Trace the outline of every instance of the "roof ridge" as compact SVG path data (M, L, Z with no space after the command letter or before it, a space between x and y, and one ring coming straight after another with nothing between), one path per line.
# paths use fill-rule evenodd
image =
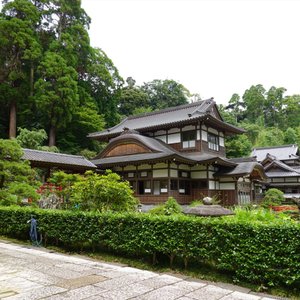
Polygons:
M62 153L53 152L49 151L39 150L35 149L23 148L23 150L35 152L45 153L50 154L62 156L70 156L75 157L82 158L86 159L87 158L81 155L77 155Z
M198 106L205 102L206 101L211 100L213 99L204 99L206 100L202 100L185 104L177 106L166 108L159 110L146 113L144 113L136 115L132 115L128 117L128 120L143 118L144 117L153 115L160 114L173 111L177 111L184 108L189 107Z
M273 146L259 147L253 148L252 151L254 150L263 149L267 149L282 148L293 147L297 147L297 145L295 144L290 144L286 145L281 145Z
M272 165L276 164L282 167L287 170L292 171L294 171L298 173L299 172L288 165L277 159L276 159L272 161L268 167L272 166Z

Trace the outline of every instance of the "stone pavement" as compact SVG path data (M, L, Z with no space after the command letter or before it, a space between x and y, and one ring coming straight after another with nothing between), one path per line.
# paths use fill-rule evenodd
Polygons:
M19 299L25 300L44 299L54 300L65 299L85 299L89 300L104 299L111 299L122 300L128 299L167 300L171 299L190 300L196 299L249 300L265 300L274 299L273 297L260 294L253 294L247 289L231 285L219 284L168 275L145 271L129 267L104 263L86 258L55 253L46 249L14 244L6 241L0 241L0 299L14 300Z

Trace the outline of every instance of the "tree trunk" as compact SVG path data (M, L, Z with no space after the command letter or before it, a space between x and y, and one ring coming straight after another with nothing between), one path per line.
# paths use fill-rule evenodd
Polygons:
M31 61L30 74L30 94L31 98L33 96L34 80L34 69L33 64Z
M11 139L16 137L16 101L12 101L10 105L10 111L9 128L9 138Z
M54 125L52 125L50 126L49 135L49 147L54 146L55 146L56 142L56 129Z

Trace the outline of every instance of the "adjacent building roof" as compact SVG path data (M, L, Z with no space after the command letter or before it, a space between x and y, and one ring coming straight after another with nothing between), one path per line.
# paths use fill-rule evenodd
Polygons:
M29 160L33 166L40 167L44 167L49 166L66 168L75 169L96 169L97 167L91 162L84 157L83 156L79 156L59 153L49 152L37 150L29 149L23 149L24 154L22 158L25 160Z
M284 160L299 159L298 152L298 146L294 144L290 145L286 145L280 146L267 147L255 148L252 151L251 156L252 156L256 157L257 161L261 162L262 161L266 158L268 154L275 157L278 160Z
M150 130L171 128L173 126L183 125L202 120L209 124L221 127L227 134L240 133L245 132L244 130L229 124L223 121L216 107L216 103L211 99L209 99L180 106L169 108L154 112L128 117L116 126L100 132L91 133L87 136L94 139L100 139L104 140L118 135L126 128L132 130L136 130L140 132L145 132Z
M260 163L256 162L239 162L236 167L232 168L222 168L217 172L213 175L216 177L239 177L246 176L250 174L255 170L259 171L262 178L266 178L265 173L263 167Z

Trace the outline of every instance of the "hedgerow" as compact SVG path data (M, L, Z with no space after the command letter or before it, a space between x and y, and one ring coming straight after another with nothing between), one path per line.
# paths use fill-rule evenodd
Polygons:
M292 221L280 220L267 223L242 220L233 217L217 218L201 218L177 215L173 216L160 216L147 214L111 213L99 214L99 213L33 209L29 208L9 207L0 207L0 234L12 237L27 239L29 227L28 221L33 214L38 222L39 231L43 233L44 240L49 244L58 242L67 246L80 247L84 244L103 247L107 249L133 255L153 255L158 254L169 255L171 263L175 257L181 258L187 265L190 260L205 263L209 263L218 269L228 271L234 274L235 281L245 281L272 286L286 286L300 290L300 224Z

